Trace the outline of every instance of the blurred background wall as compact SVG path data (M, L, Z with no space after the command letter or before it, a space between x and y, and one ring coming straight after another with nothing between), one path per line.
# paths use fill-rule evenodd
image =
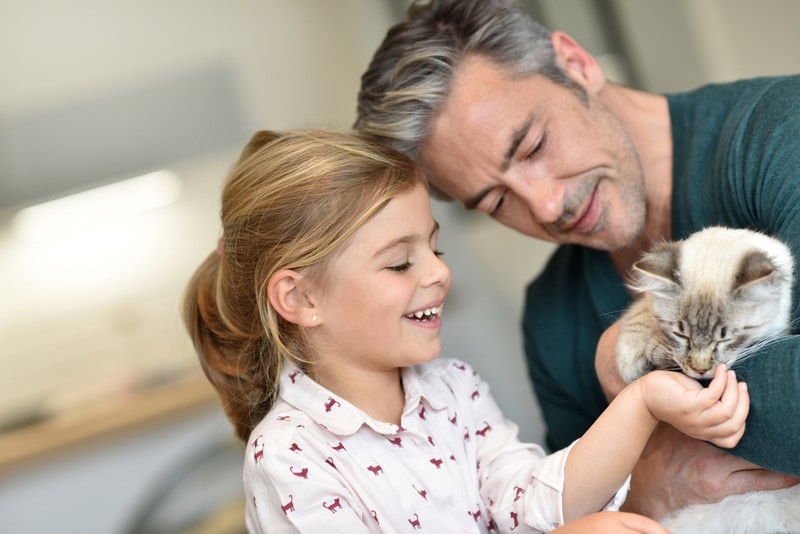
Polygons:
M196 359L180 323L178 308L183 287L194 268L214 248L218 233L218 194L228 166L254 129L316 126L348 128L353 121L359 78L388 27L403 16L406 0L126 0L106 1L0 0L0 366L0 532L132 532L142 512L153 511L177 476L199 466L223 466L203 482L188 484L193 489L215 487L219 491L186 493L170 515L197 530L203 514L235 499L232 527L216 525L214 532L240 529L239 462L230 429L211 394L199 385L183 387L199 374ZM521 0L524 7L551 28L567 31L600 59L609 78L652 92L681 91L709 82L800 71L799 2L791 0ZM552 249L452 205L435 203L434 208L442 227L441 245L455 277L443 329L444 355L466 359L484 376L507 415L519 423L523 439L541 441L543 429L522 356L519 320L524 285L538 272ZM45 217L45 229L27 233L17 216L21 209L65 195L164 169L171 171L170 195L153 209L121 218L122 209L95 217L91 208Z

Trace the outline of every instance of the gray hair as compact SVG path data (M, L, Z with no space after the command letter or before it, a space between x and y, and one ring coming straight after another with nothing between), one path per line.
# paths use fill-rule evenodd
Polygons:
M450 91L453 76L461 61L468 55L481 55L518 77L539 74L559 84L574 89L585 99L582 88L568 77L557 63L551 40L551 32L535 21L516 4L508 0L433 0L427 3L416 0L409 8L406 20L390 28L366 71L362 76L354 128L380 138L413 159L418 160L420 147L433 119L440 110Z

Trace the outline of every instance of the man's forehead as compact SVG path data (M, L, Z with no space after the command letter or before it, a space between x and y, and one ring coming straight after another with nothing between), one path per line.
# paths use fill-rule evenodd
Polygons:
M472 184L480 180L480 175L487 166L484 162L500 158L492 158L486 143L479 143L475 137L465 136L463 130L450 128L440 123L430 129L421 146L419 162L426 177L433 186L451 200L455 200L463 203L473 194L476 187Z

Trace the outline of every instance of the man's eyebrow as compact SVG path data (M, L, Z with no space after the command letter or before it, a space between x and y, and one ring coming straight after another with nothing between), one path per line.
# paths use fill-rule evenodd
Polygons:
M420 241L423 237L418 234L413 234L409 235L406 235L393 240L385 246L375 252L374 257L377 257L387 252L396 246ZM429 238L433 237L439 230L440 226L438 221L434 220L434 224L430 234Z
M534 118L532 114L525 119L522 125L513 131L509 141L509 147L505 154L501 167L501 171L506 171L507 170L514 155L518 151L519 146L526 136L532 125Z
M507 171L514 155L517 151L520 145L528 133L534 120L533 114L530 114L520 126L513 131L509 139L509 145L500 167L501 172ZM493 185L482 190L472 197L463 202L465 209L470 210L476 209L483 199L493 189Z

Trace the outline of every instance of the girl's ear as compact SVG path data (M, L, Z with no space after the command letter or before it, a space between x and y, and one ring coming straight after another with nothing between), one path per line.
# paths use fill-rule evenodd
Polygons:
M583 48L571 36L559 31L553 31L551 35L552 44L556 55L556 60L566 74L590 93L596 94L605 84L606 80L602 69L594 56Z
M316 307L304 288L306 280L302 274L290 269L283 269L273 274L268 281L267 290L267 297L272 307L286 320L292 323L307 327L315 326L319 324Z

